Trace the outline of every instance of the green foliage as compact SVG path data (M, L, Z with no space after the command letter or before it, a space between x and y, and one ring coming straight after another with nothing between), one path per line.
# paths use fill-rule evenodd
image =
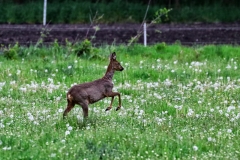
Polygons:
M72 46L71 43L67 42L68 43L67 45L69 49L70 50L79 57L91 59L94 58L99 58L101 59L105 57L102 57L99 53L98 55L99 51L97 48L93 47L91 41L90 41L87 39L83 40L85 41L74 43Z
M154 18L153 23L155 23L168 22L169 20L169 16L168 16L170 12L172 9L160 8L162 9L157 10L155 13L155 20Z
M77 43L76 42L73 46L73 49L74 53L78 56L86 56L91 54L92 50L92 43L87 39L84 40L84 41Z
M160 43L158 43L155 45L157 53L158 52L164 51L164 50L166 47L166 43L164 42Z

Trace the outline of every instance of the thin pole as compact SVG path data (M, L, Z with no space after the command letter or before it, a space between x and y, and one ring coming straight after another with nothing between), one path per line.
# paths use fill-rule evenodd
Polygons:
M146 21L143 26L144 34L144 45L146 48L147 44L147 32L146 34L147 30L146 32L147 28L146 25Z
M46 19L47 5L47 0L44 0L44 5L43 18L43 24L45 27L46 23Z

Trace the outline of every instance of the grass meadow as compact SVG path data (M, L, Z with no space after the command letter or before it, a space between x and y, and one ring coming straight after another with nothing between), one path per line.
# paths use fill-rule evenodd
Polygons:
M223 45L217 46L213 45L186 47L178 44L168 45L163 43L145 47L137 44L131 47L121 46L102 46L98 48L98 54L100 58L80 58L73 54L68 54L64 46L34 47L21 47L21 55L14 60L9 60L0 54L0 159L130 159L240 159L240 131L239 127L240 117L240 46ZM62 115L66 105L66 92L74 84L91 81L102 77L105 73L110 51L115 51L118 59L126 70L122 72L116 72L114 76L114 89L122 93L122 109L115 112L119 99L115 97L113 110L105 112L110 103L110 97L89 106L89 119L83 119L82 109L77 106L69 113L67 119L63 120Z

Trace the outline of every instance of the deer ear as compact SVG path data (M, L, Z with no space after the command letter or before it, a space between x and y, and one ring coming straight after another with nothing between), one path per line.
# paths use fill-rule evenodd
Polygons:
M111 59L116 60L116 53L114 52L110 55Z

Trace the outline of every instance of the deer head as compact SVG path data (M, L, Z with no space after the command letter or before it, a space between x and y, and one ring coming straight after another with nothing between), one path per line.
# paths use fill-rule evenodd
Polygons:
M113 70L118 71L122 71L125 69L121 66L120 61L119 63L116 59L116 54L114 51L111 55L110 53L110 64Z

